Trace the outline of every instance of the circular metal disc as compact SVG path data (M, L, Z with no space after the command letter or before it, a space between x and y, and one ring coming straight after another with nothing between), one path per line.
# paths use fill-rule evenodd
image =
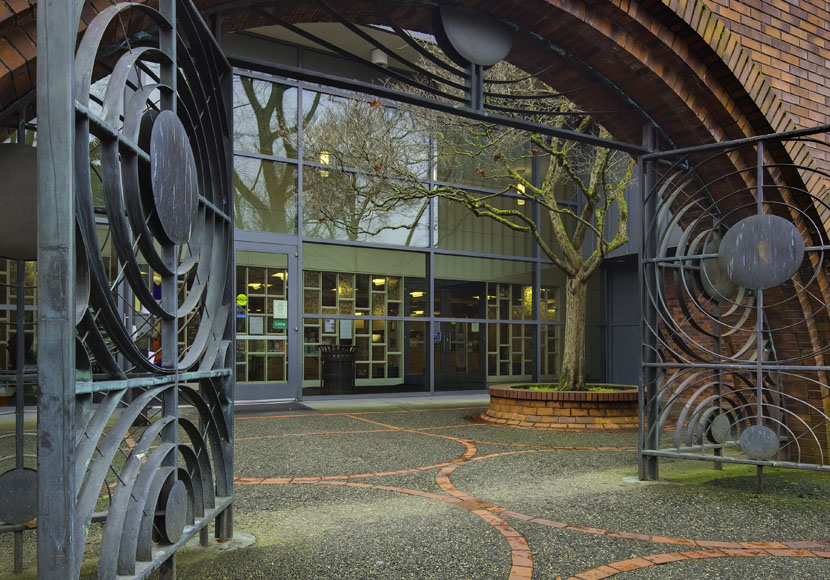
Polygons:
M187 505L188 501L186 487L182 481L176 481L170 488L166 500L164 508L164 532L166 539L169 543L175 543L181 538L187 519Z
M37 471L26 468L12 469L0 475L0 521L10 524L19 524L31 521L37 517L38 494L37 490L38 480Z
M440 11L440 17L444 33L455 51L468 62L487 67L491 66L503 60L511 50L513 41L512 30L503 22L492 16L474 9L452 6L441 6Z
M764 289L776 286L790 279L800 266L804 256L804 243L801 235L794 224L778 216L761 214L743 219L733 226L724 236L720 246L719 257L720 265L726 272L730 280L739 286L755 289Z
M21 144L0 144L0 173L3 177L0 189L0 256L12 259L37 260L37 235L38 227L37 200L38 184L37 153L36 148Z
M740 445L741 449L750 459L759 460L769 460L776 457L780 449L780 442L776 433L770 427L759 425L753 425L742 432L740 439Z
M701 261L701 281L705 292L712 299L717 301L726 300L732 300L737 296L738 288L729 278L726 272L722 267L718 258L709 258ZM718 254L721 243L721 239L719 234L713 232L709 240L705 245L704 249L704 253L709 254Z
M722 444L728 439L732 430L732 423L729 416L726 414L719 414L710 423L707 434L709 439L712 443Z
M157 214L164 233L170 242L183 245L189 238L192 224L198 209L196 164L194 156L184 127L173 111L165 110L160 113L153 123L150 148L152 187Z

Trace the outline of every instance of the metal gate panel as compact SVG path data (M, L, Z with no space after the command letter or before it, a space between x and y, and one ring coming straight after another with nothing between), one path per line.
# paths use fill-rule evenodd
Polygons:
M643 291L643 360L641 374L640 478L656 479L659 456L758 465L759 476L764 465L830 471L830 367L827 358L830 288L824 251L830 247L827 230L826 175L810 166L777 161L808 146L826 151L827 126L816 129L643 156L643 250L641 264Z
M122 1L99 10L90 2L40 2L39 7L38 150L41 169L39 280L39 453L38 578L78 578L84 554L98 556L98 578L145 577L159 567L163 578L175 577L175 551L197 533L207 543L207 525L214 520L217 538L230 538L233 465L233 328L231 320L234 272L230 93L231 67L191 1L160 0L158 7Z

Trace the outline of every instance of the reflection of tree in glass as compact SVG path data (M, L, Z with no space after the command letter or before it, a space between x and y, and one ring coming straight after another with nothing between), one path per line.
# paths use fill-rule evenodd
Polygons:
M417 200L389 203L389 194L400 189L400 174L422 180L428 179L429 155L429 142L420 118L398 108L382 106L379 100L369 101L356 97L351 99L329 99L321 109L322 113L304 132L307 159L320 163L321 168L304 173L304 210L306 214L306 233L320 237L344 237L350 240L360 239L361 232L376 235L386 230L408 228L411 232L404 243L411 244L414 228L423 220L429 200Z
M297 135L296 88L257 80L247 77L236 77L235 82L235 109L234 121L235 145L238 149L253 150L264 155L285 157L290 159L297 158ZM239 228L286 233L294 231L296 214L296 170L294 166L251 158L237 158L234 171L236 224ZM317 95L304 115L304 123L314 116L319 100Z

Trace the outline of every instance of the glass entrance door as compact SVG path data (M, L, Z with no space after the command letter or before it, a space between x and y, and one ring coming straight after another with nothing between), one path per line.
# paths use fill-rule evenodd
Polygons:
M484 335L480 323L462 322L441 322L439 334L434 342L435 380L436 390L485 389L485 380L483 359L484 351L482 340Z
M299 375L296 362L298 358L296 351L298 318L296 305L297 283L296 250L292 247L280 246L248 245L237 243L236 266L236 322L237 340L236 363L237 383L236 400L274 400L297 399L299 395Z

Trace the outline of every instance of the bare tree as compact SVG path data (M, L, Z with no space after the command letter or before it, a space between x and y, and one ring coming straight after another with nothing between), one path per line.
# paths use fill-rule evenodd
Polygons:
M496 221L511 230L528 234L554 266L564 274L566 303L563 355L558 387L567 390L584 390L587 284L606 256L627 242L628 210L624 195L633 175L635 160L619 152L568 141L425 111L405 111L412 120L406 138L396 141L400 131L389 115L389 110L402 111L399 106L387 107L378 101L355 99L327 129L338 133L338 171L348 166L349 178L328 194L323 205L329 208L326 219L355 234L376 234L389 228L411 228L415 225L383 222L383 215L407 215L400 210L435 198L462 205L474 215ZM536 121L610 139L612 135L589 116L578 111L575 105L506 63L498 73L524 77L518 83L501 85L513 92L504 98L534 91L542 95L527 113ZM539 205L547 228L534 221L533 214L502 202L506 193ZM492 190L485 194L456 184L452 176L466 173ZM437 183L425 178L423 167L436 162L443 167L449 183ZM525 169L535 157L549 161L541 180L533 180ZM420 160L420 154L405 150L414 142L431 144L429 162ZM361 209L357 214L339 210L340 203ZM567 196L579 197L576 205L560 201ZM414 140L410 131L420 132L422 136Z

